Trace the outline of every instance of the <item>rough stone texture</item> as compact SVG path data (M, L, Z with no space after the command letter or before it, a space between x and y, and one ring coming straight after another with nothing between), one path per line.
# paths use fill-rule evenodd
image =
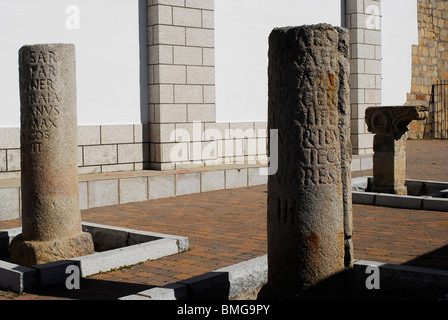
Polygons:
M321 297L339 297L344 294L343 271L352 265L350 174L351 151L350 140L349 55L349 38L347 30L324 24L310 26L279 28L272 31L269 40L269 130L278 129L278 172L268 177L268 284L261 290L259 298L293 298L317 295Z
M75 49L73 45L57 44L25 46L19 50L21 115L22 221L23 233L10 244L11 260L22 265L38 264L86 254L93 252L93 243L88 234L82 233L79 200L77 163L77 143Z
M432 85L439 81L448 79L448 2L444 0L417 0L417 6L418 30L419 44L412 46L412 82L410 90L407 96L407 105L413 105L424 104L429 106L431 98ZM432 138L431 131L434 130L434 124L429 117L425 120L412 122L410 126L410 130L408 134L409 138Z
M370 189L370 191L396 194L401 195L407 195L407 187L405 186L406 174L406 144L408 125L414 120L424 120L427 116L427 108L419 106L393 106L389 107L371 107L366 110L365 120L369 131L375 134L374 139L373 172L373 184Z

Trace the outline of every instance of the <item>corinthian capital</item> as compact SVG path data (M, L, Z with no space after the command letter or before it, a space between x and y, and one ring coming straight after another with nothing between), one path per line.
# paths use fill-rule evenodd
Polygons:
M408 125L415 120L425 120L428 116L428 108L424 106L387 106L383 107L370 107L366 109L365 115L365 119L369 132L377 134L384 133L391 133L395 135L402 135L409 130Z

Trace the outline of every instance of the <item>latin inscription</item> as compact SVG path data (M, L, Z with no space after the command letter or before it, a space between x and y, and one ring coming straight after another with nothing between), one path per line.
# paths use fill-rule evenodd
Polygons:
M300 186L336 184L340 183L340 146L339 131L337 123L337 113L322 108L305 108L299 120L295 122L300 142L300 166L293 165L289 170L294 173L290 175L276 175L281 183L288 183L295 184L298 178ZM292 160L286 147L283 160L289 164ZM289 145L284 140L288 138L279 136L280 143L283 145Z
M23 126L22 133L25 142L31 146L31 152L40 152L42 149L42 144L51 138L52 130L60 125L58 123L60 112L60 98L56 92L57 62L57 57L55 53L50 51L46 52L38 51L27 51L23 59L26 65L21 71L22 73L21 77L22 125Z

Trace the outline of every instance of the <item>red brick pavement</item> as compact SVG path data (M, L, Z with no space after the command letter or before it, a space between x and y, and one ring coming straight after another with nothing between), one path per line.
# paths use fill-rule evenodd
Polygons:
M147 261L131 267L92 276L82 280L80 290L68 290L61 286L49 288L38 292L22 294L0 291L0 300L93 299L113 299L157 286L171 283L266 254L266 185L254 187L218 191L136 203L91 209L81 212L84 221L157 232L180 235L189 237L190 247L189 251L153 261ZM446 212L423 211L387 208L359 205L353 205L353 213L355 258L398 264L406 264L437 268L448 269L448 216ZM448 171L443 171L448 155L448 141L408 141L408 178L448 181ZM6 222L0 222L0 229L20 226L20 219ZM370 171L353 173L354 176L370 175Z

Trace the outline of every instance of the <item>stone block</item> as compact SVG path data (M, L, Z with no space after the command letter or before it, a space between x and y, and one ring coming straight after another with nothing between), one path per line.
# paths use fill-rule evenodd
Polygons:
M378 193L364 192L359 192L353 191L352 193L352 197L353 203L359 204L370 205L374 205L375 203L375 197L377 194Z
M201 10L188 8L174 7L173 6L173 11L172 15L173 19L173 24L178 26L197 27L201 27L202 25L202 19Z
M154 5L156 6L152 6L148 7L148 15L149 23L150 25L163 24L167 24L169 25L173 23L172 14L172 8L171 6L159 5Z
M214 67L202 66L188 66L187 69L187 83L190 84L196 84L211 85L215 84L215 69Z
M400 195L397 195L381 193L375 196L375 205L381 206L398 208L413 209L422 209L422 204L423 200L421 197L417 197Z
M195 45L191 44L185 42L186 32L185 27L172 26L166 25L154 25L154 44L177 45Z
M101 173L101 166L89 166L87 167L78 167L78 173L79 175L92 174Z
M164 123L178 123L187 122L187 104L161 104L155 107L155 122Z
M185 5L187 7L192 8L196 8L210 10L214 10L214 0L186 0Z
M268 179L267 180L268 177L269 176L260 174L260 169L262 168L256 168L248 168L248 186L252 186L266 184Z
M112 179L110 180L106 180L90 181L88 182L89 200L89 206L90 208L106 206L118 204L118 179Z
M225 189L225 174L224 170L219 170L221 171L216 171L202 172L201 175L201 192L205 192L219 190Z
M134 143L134 136L133 125L102 125L101 128L101 144L106 144L127 143Z
M145 144L139 143L137 144L119 144L118 147L118 163L127 163L142 162L146 159L147 161L148 159L150 157L143 152L148 150L148 144ZM146 146L146 148L143 147Z
M177 283L188 286L188 293L189 299L214 299L221 300L228 299L229 289L229 281L227 272L215 272L209 272L201 275L177 282Z
M120 298L120 300L181 300L188 299L188 292L187 287L188 286L176 283L172 283L161 287L157 287L143 291L142 291L135 295L125 296L127 297Z
M200 173L186 173L184 174L178 174L175 176L176 188L176 195L184 195L189 194L198 193L201 191L200 180Z
M204 85L203 88L203 99L204 99L203 103L215 103L216 101L216 97L215 86L210 86Z
M60 284L65 282L69 274L66 274L66 271L69 266L75 266L80 267L79 261L61 260L63 261L58 261L37 265L32 268L37 270L37 277L40 286L44 287L46 286Z
M174 99L175 103L203 103L203 87L199 85L175 85L174 88Z
M106 164L113 164L117 163L117 145L99 145L97 146L83 146L84 160L84 165L87 166Z
M7 151L7 170L10 171L17 171L21 170L21 160L20 149L11 149Z
M0 188L0 221L5 221L19 218L20 204L20 188Z
M214 30L210 29L190 28L186 28L186 45L189 46L208 47L210 48L214 47Z
M0 172L8 171L7 170L7 163L6 150L0 150Z
M364 0L349 0L351 1L346 1L346 13L348 14L359 13L363 13L364 11Z
M215 66L215 52L214 48L203 48L203 65L206 66Z
M244 139L243 144L243 154L247 156L248 155L254 155L258 154L258 139L256 138L247 138L249 139Z
M136 177L134 178L120 179L119 184L120 195L119 202L122 203L128 203L148 200L148 186L147 177Z
M79 187L79 201L80 209L83 210L87 209L89 208L88 199L88 186L87 188L88 182L86 181L82 181L78 183Z
M186 66L170 65L159 65L155 66L154 75L154 79L155 83L166 84L185 84L187 79L186 72Z
M175 135L176 139L175 139L176 142L197 141L201 141L203 140L203 136L204 124L200 122L194 122L192 123L180 123L175 125Z
M150 125L148 124L134 124L134 142L137 143L145 143L150 142L150 137L149 133Z
M175 196L175 175L161 175L159 176L148 176L149 199L155 199L171 197Z
M375 59L375 47L374 45L366 44L359 44L359 43L355 45L351 45L351 57L354 59Z
M365 43L367 44L380 45L382 44L381 39L381 31L379 30L365 30L365 36L364 34Z
M183 7L185 4L185 0L153 0L153 5L159 4L160 5L178 6Z
M360 88L375 89L376 87L376 76L371 74L356 74L350 76L350 83L353 89L362 89Z
M366 89L365 92L365 103L374 104L381 104L381 90L373 89Z
M156 147L155 160L157 162L167 163L176 162L183 162L189 160L189 142L179 142L177 143L172 143L156 144L155 147ZM162 170L170 170L166 168Z
M448 211L448 199L444 198L424 198L423 201L423 210L427 210L444 211Z
M248 183L248 172L247 174L248 169L246 168L243 168L239 169L232 169L226 170L225 175L226 173L226 180L225 178L226 184L226 189L236 188L247 187Z
M381 75L382 69L382 65L381 60L373 60L367 59L364 61L365 65L365 73L372 74Z
M20 147L20 128L0 128L0 149L19 149Z
M78 145L99 145L101 142L101 133L100 126L78 126Z
M243 299L246 295L254 293L268 281L267 277L268 263L267 255L266 255L242 262L216 270L216 272L223 272L228 274L229 287L229 299Z
M176 134L175 130L176 126L174 123L161 123L159 124L153 124L150 129L150 136L151 142L163 143L166 142L172 142L176 141Z
M162 64L172 64L173 62L173 47L170 45L150 45L148 48L148 61L149 65Z
M15 292L23 293L26 289L28 290L38 285L37 284L35 279L36 269L30 268L15 264L0 260L0 287Z
M203 122L215 122L216 120L216 108L214 104L190 104L187 106L188 114L188 122L200 121Z
M202 51L203 49L199 47L190 47L178 46L174 46L173 50L174 54L174 64L183 65L202 65L203 63Z
M102 165L101 168L101 172L104 173L109 173L121 171L134 171L134 164L132 163L128 163L126 164L122 164L106 165Z
M214 11L209 11L203 10L202 13L202 27L204 28L208 28L213 29L214 27Z

